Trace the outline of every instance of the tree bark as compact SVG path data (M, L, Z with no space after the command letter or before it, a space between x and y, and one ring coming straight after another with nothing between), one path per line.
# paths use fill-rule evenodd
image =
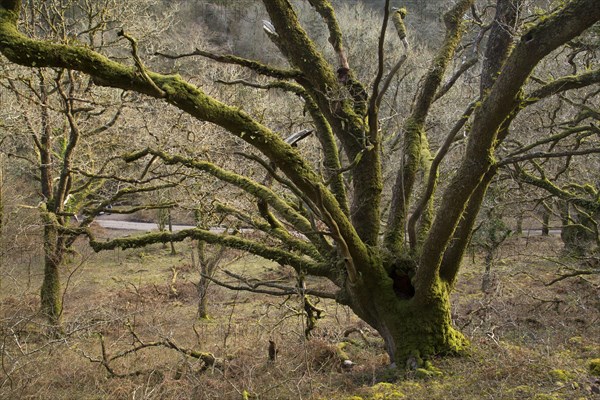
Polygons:
M376 280L366 283L360 288L354 288L350 306L356 314L368 323L381 334L385 342L385 347L391 361L399 367L414 368L422 364L423 359L436 354L457 354L465 350L468 346L468 341L453 325L451 319L451 310L449 296L450 292L442 281L438 280L433 291L436 295L429 297L428 302L422 302L407 293L403 293L400 282L385 277L378 284Z
M541 235L544 236L549 236L550 230L549 226L550 220L550 210L545 206L543 206L542 213L542 224Z
M60 277L60 269L63 257L63 252L57 245L58 233L56 227L50 224L46 224L44 231L44 274L43 281L40 292L41 304L41 312L55 329L60 329L62 316L62 295Z

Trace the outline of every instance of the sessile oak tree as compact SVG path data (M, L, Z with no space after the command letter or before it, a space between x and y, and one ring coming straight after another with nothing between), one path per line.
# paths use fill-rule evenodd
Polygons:
M330 0L309 0L310 5L325 22L336 58L332 63L315 44L301 24L291 0L262 0L271 21L264 22L265 32L290 65L287 69L233 56L214 55L198 49L184 56L205 56L216 61L240 65L269 78L269 83L255 86L284 90L298 95L311 118L323 158L321 168L298 151L281 132L276 131L244 111L220 101L179 75L161 74L148 69L137 54L135 40L122 32L133 46L134 65L118 62L85 47L32 40L18 31L20 0L0 0L0 52L13 63L34 67L67 68L89 74L96 84L138 92L167 102L195 118L222 127L268 159L261 163L272 178L263 181L228 170L208 159L178 155L159 148L147 148L124 157L130 162L151 158L208 174L257 199L256 215L248 215L223 206L223 211L237 215L258 231L253 235L223 234L199 228L172 233L159 233L101 243L90 237L90 244L97 250L192 238L239 249L294 267L299 274L325 277L338 287L336 293L319 293L347 306L382 335L392 363L414 366L430 355L460 352L468 346L468 340L452 326L449 300L478 210L499 165L494 153L510 132L511 123L528 101L527 82L533 70L546 56L586 31L600 19L597 0L569 0L519 32L515 30L520 0L496 0L494 20L480 32L486 35L479 94L434 154L427 140L426 125L434 101L445 94L453 83L442 84L465 31L465 14L474 8L475 0L458 0L444 15L445 35L417 90L411 110L401 123L402 147L391 187L384 187L382 154L384 134L379 118L382 99L405 58L400 58L387 72L384 47L391 12L390 1L386 1L376 60L377 73L369 87L358 80L352 61L347 58L342 31ZM439 166L459 131L465 131L467 143L461 160L443 190L436 191ZM598 83L588 72L564 80L564 85L548 84L548 91L537 90L545 96ZM275 179L285 193L271 184ZM290 201L290 193L300 200Z

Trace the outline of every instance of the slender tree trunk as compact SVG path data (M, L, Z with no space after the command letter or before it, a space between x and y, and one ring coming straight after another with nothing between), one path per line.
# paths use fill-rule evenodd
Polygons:
M63 256L61 249L57 245L57 238L58 234L57 230L54 226L47 224L44 229L44 276L41 288L41 311L51 325L55 327L59 328L61 324L62 308L62 295L60 279L60 268Z
M161 208L160 207L157 211L157 222L158 230L161 232L165 231L167 224L167 218L165 209ZM167 248L167 243L163 242L162 246L164 250L165 249Z
M515 231L518 236L519 234L519 236L523 234L523 213L519 213L516 218L516 226Z
M542 227L541 232L542 236L549 236L550 228L549 230L550 212L545 205L542 211Z
M169 232L173 233L173 228L172 221L171 212L170 208L167 212L167 216ZM170 242L171 254L172 256L176 255L176 251L175 246L173 241Z
M42 70L38 70L40 96L44 105L41 110L42 129L40 135L40 175L41 191L45 199L45 209L41 215L44 226L44 277L40 292L41 302L41 312L47 319L50 325L60 330L62 310L62 299L60 279L60 268L62 261L63 253L59 243L59 233L54 220L51 216L63 205L57 203L54 191L54 179L52 166L54 165L53 150L52 129L48 103L48 93L46 83L46 79Z
M198 319L209 319L208 306L208 292L210 280L206 277L212 275L210 261L206 255L206 244L199 240L197 245L198 255L198 261L200 273L200 278L197 285L198 301Z
M484 292L488 292L492 286L492 275L491 271L493 263L494 255L494 249L490 248L486 248L485 264L485 268L482 280L481 290Z
M205 277L201 277L199 282L197 286L198 294L198 319L209 319L208 308L208 281Z
M211 265L212 261L207 255L206 248L207 244L202 241L198 241L196 246L198 258L198 269L200 273L200 277L197 284L198 304L198 319L209 319L208 306L208 292L210 281L207 277L212 275ZM196 226L203 229L207 229L207 224L202 210L198 209L194 211Z

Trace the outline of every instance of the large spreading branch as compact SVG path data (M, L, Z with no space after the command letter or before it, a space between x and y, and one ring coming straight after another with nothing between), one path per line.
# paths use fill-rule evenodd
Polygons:
M523 168L518 168L518 176L521 181L528 184L538 187L559 198L584 209L594 212L600 211L600 201L597 199L591 199L585 198L569 190L560 187L545 177L537 177L527 172Z
M428 289L435 286L444 252L473 193L480 184L483 177L494 164L493 152L500 129L520 101L519 96L522 88L535 66L552 51L580 34L600 19L600 11L596 0L574 0L540 22L524 34L511 52L481 105L475 112L464 159L440 201L444 205L437 214L429 235L424 245L416 278L416 291L420 300L425 300L434 294ZM453 276L445 276L446 280L453 281Z
M366 248L354 228L330 191L322 184L319 176L291 145L286 144L282 138L238 108L229 106L209 96L199 88L185 81L179 75L165 75L146 70L144 75L151 80L151 85L137 68L118 63L85 47L57 44L31 39L21 34L17 29L20 1L1 0L0 5L0 50L10 61L27 66L68 68L84 72L92 76L97 84L134 91L164 100L200 120L214 123L247 142L265 155L300 189L312 200L321 204L335 220L337 227L352 250L353 256L362 260L361 264L368 265ZM324 94L337 85L333 72L322 57L312 57L318 54L312 42L306 43L307 36L299 28L299 23L288 5L273 5L278 10L284 10L283 14L275 13L275 25L278 31L288 31L291 36L290 42L298 41L304 47L310 47L313 51L309 54L298 51L299 58L293 63L309 76L314 85L311 96L318 92ZM265 0L265 4L279 2ZM338 126L343 125L340 120L336 119ZM357 127L362 123L351 122Z
M463 31L462 17L470 8L474 0L461 0L449 11L445 14L446 34L442 45L431 64L417 95L412 113L406 120L402 128L404 139L403 163L397 173L395 182L392 192L392 199L385 236L385 245L390 254L399 254L402 249L409 205L418 170L423 166L422 161L429 156L429 147L425 133L425 123L448 66L462 37Z
M279 248L266 245L253 240L247 239L231 234L222 234L198 228L192 228L174 232L162 232L150 233L134 237L120 238L113 239L109 241L98 241L90 236L90 244L94 251L111 250L118 248L125 249L143 247L152 244L159 243L180 242L189 238L203 241L212 244L219 244L231 248L248 252L279 263L285 265L290 265L299 272L304 271L309 274L317 276L332 276L333 272L329 267L329 264L316 262L305 257Z
M600 68L577 75L564 76L547 83L530 93L526 96L525 105L530 105L550 96L558 94L569 90L573 90L585 87L596 83L600 83Z
M317 245L321 248L324 253L328 252L328 247L324 244L321 236L314 231L309 220L299 213L290 205L268 187L258 183L246 177L219 167L211 162L184 157L177 155L170 155L160 150L154 149L147 149L124 156L127 162L132 162L140 159L148 155L158 156L166 165L175 165L179 164L192 169L206 172L220 180L226 182L235 186L270 205L297 230L306 236Z
M347 193L341 172L342 169L339 154L339 150L331 126L316 102L313 98L301 85L286 81L278 81L261 84L244 80L236 80L232 81L217 81L220 83L229 85L236 84L240 84L259 89L278 89L295 94L304 100L306 109L309 113L313 121L315 128L317 137L320 143L323 153L323 165L325 168L324 178L333 192L340 206L347 216L349 213L349 209Z
M290 64L303 71L303 78L298 81L314 100L330 125L333 132L340 141L348 159L353 160L367 147L360 161L352 171L353 199L350 212L353 228L363 242L374 246L378 240L380 213L379 209L382 186L382 178L380 156L377 143L370 143L367 136L368 126L361 110L365 107L359 107L359 99L349 94L345 84L351 85L354 81L357 90L362 86L349 75L343 75L339 80L334 68L330 65L302 27L294 10L288 0L262 0L265 6L277 35L279 46L294 50L284 53ZM334 18L332 13L326 18Z
M288 145L276 134L254 120L250 116L238 109L222 103L204 93L201 89L185 81L178 75L164 75L145 70L146 75L152 80L152 84L139 74L138 69L112 61L104 56L85 47L70 46L29 39L18 32L16 25L20 2L2 1L0 11L0 43L2 53L10 60L21 65L41 67L54 67L74 69L91 75L98 84L135 91L159 98L163 98L164 91L166 101L172 104L200 120L214 123L226 129L255 147L270 159L300 187L309 193L315 194L314 183L319 181L313 170L292 147Z

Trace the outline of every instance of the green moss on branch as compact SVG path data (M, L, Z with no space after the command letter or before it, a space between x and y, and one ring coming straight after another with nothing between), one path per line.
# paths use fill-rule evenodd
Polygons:
M245 251L282 264L291 266L298 270L303 270L318 276L327 276L329 269L326 265L315 262L307 258L298 256L290 252L277 248L272 247L247 239L231 235L227 235L219 234L197 228L187 229L176 232L162 232L150 233L134 237L119 238L104 242L97 241L90 238L90 246L97 252L104 250L112 250L118 248L125 249L145 247L152 244L159 243L180 242L188 238L204 241L211 244L219 244L231 248Z
M199 120L211 122L222 127L245 141L260 151L276 164L296 186L315 202L317 194L316 186L322 180L294 148L284 142L281 137L256 121L239 109L226 105L207 95L199 88L185 81L177 75L164 75L146 71L147 76L151 82L140 75L136 69L115 62L87 48L57 44L29 39L17 31L15 13L2 8L0 12L0 51L13 62L30 67L55 67L73 69L89 74L101 85L137 91L155 97L161 97L166 93L165 100ZM323 200L329 209L340 208L333 196L323 196ZM335 212L342 218L347 218L343 212ZM344 234L353 235L352 228ZM157 94L156 86L162 92ZM323 65L321 71L328 70ZM350 224L342 224L348 228Z

